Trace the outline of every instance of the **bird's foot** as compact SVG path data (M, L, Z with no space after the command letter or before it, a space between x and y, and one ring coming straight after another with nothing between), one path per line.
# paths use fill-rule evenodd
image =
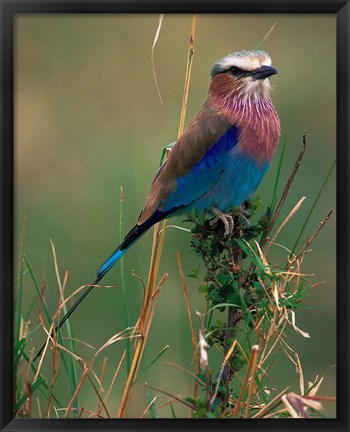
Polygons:
M224 238L226 238L230 235L232 234L234 227L234 223L233 216L230 214L224 213L217 209L218 208L212 207L212 211L215 216L211 221L210 219L210 226L214 226L220 219L223 223L224 225Z

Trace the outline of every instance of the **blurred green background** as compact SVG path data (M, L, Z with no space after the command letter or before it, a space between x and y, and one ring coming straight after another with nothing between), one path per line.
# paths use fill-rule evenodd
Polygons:
M46 295L53 307L59 296L49 239L54 241L62 278L65 270L70 271L66 295L85 283L92 283L97 268L119 242L119 189L124 188L124 233L134 225L158 165L162 148L176 139L180 114L191 19L191 15L165 15L155 55L157 77L164 104L160 103L152 74L151 49L158 23L158 15L28 15L16 16L15 28L15 240L20 241L22 218L26 215L25 250L39 283L47 282ZM334 14L238 15L198 15L197 20L195 50L186 123L196 114L207 96L210 68L215 61L231 52L243 49L253 49L276 21L276 27L262 47L268 51L279 74L272 78L272 98L281 119L282 135L288 138L279 192L279 197L301 148L303 132L307 132L308 145L305 157L281 216L280 222L302 196L308 197L302 208L280 235L278 242L291 248L336 157L336 21ZM171 345L166 353L133 390L128 416L140 416L147 405L144 381L175 394L189 395L193 389L191 377L162 363L169 360L193 371L191 336L176 260L176 250L181 252L185 275L200 264L194 254L189 254L190 234L170 228L167 233L160 274L168 271L169 277L161 293L141 371L165 345ZM319 393L323 395L335 395L336 331L336 267L335 212L331 219L312 246L313 252L305 258L304 273L316 274L314 280L324 282L310 291L305 303L314 307L297 315L297 325L312 336L309 340L291 331L290 343L299 353L306 383L328 370ZM120 288L93 291L73 315L74 336L98 347L123 328ZM151 231L126 255L125 266L131 322L137 320L142 294L142 285L131 275L132 269L146 281L152 238ZM311 235L327 212L335 207L335 172L333 172L309 221L304 236ZM289 385L298 392L298 374L290 361L282 352L271 371L272 385L280 390ZM281 148L281 144L271 167L259 190L264 208L269 204ZM109 358L105 381L109 384L124 347L121 342L104 352ZM205 311L204 300L192 278L186 278L193 310ZM123 370L108 405L112 413L116 412L127 373ZM94 410L98 402L87 382L82 389L80 405ZM65 401L69 400L68 381L61 373L56 393ZM35 297L35 290L28 276L25 280L25 301L28 308ZM120 269L117 265L104 280L105 284L120 285ZM279 248L272 248L270 257L275 263L284 262L285 257ZM41 331L32 335L34 345L39 348L45 337ZM90 358L93 351L77 344L77 351ZM335 404L326 406L328 416L336 416ZM32 312L32 325L38 324L37 305ZM173 219L171 223L189 227L178 219ZM177 407L178 413L186 415L188 410ZM170 412L165 409L161 415L169 416ZM103 354L97 364L102 365ZM15 257L18 263L19 247Z

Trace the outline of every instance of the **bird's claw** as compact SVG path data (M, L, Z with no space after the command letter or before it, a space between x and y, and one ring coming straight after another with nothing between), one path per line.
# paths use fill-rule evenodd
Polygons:
M215 216L211 221L210 219L210 226L214 226L220 220L223 222L224 226L224 238L226 238L230 235L232 234L234 227L234 223L233 216L230 214L224 213L219 210L218 209L213 207L212 210Z

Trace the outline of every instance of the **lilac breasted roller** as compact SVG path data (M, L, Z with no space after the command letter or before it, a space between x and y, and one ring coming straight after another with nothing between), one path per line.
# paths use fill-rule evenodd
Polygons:
M266 172L276 149L280 133L280 123L279 118L270 98L270 86L269 77L278 71L271 66L271 57L264 51L242 51L232 53L217 61L212 68L208 97L201 109L177 141L169 155L156 174L137 222L121 243L105 262L98 268L96 281L83 293L56 328L59 328L91 290L142 235L156 223L171 216L202 210L210 211L215 215L224 219L226 211L239 206L253 195Z
M230 54L214 64L211 73L211 80L208 97L202 108L175 144L168 158L161 166L156 174L137 223L114 252L97 271L99 281L130 247L154 224L170 216L188 213L194 209L198 212L202 210L212 211L216 216L223 217L225 212L234 207L238 207L254 193L267 170L276 149L280 132L280 124L278 116L270 98L270 84L268 77L278 72L271 65L271 59L265 51L243 51Z

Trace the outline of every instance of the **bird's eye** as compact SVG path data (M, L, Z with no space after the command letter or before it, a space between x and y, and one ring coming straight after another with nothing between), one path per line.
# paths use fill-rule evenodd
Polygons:
M239 68L235 66L233 66L228 70L234 75L238 75L242 73L242 70Z

